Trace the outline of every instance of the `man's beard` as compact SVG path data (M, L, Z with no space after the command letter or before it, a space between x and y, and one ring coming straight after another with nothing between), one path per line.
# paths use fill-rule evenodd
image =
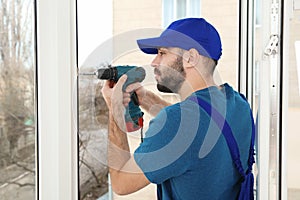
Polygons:
M178 93L185 79L185 73L183 65L183 60L181 56L178 56L177 58L171 66L165 67L164 66L165 70L163 70L163 76L161 76L161 82L160 80L157 84L157 88L160 92L169 93ZM160 70L156 69L155 69L157 74L162 75Z

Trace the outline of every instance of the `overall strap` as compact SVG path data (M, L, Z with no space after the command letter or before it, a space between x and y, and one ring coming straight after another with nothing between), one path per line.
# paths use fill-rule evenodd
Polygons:
M236 141L233 135L232 130L230 126L226 120L219 111L214 108L210 104L199 97L192 97L191 99L199 104L215 122L224 135L226 141L229 148L232 159L236 168L244 180L246 175L241 163L239 149ZM254 122L251 110L250 111L252 122L252 136L249 154L247 174L252 171L252 165L254 162L254 139L255 135Z
M251 173L252 171L252 166L255 162L255 158L254 157L255 153L254 144L255 146L255 141L256 129L254 120L252 111L253 110L249 109L250 119L251 117L252 130L251 141L249 153L248 164L248 168L246 174ZM242 98L247 102L247 100L245 96L243 94L239 93Z

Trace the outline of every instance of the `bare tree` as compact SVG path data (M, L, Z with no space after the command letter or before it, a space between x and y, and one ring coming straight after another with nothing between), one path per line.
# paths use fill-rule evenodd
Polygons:
M28 136L34 134L35 127L33 122L34 120L35 107L34 103L35 99L34 70L34 62L35 58L34 54L33 37L33 1L27 0L0 0L0 109L0 115L3 120L3 132L1 142L6 141L9 145L0 146L0 160L4 166L13 165L22 173L25 171L31 173L34 168L34 159L27 159L35 154L34 141L34 136L30 141ZM21 186L34 186L34 183L28 183L22 184L15 182L14 184ZM12 177L8 177L7 180L1 180L1 182L11 183ZM22 137L23 139L22 145L19 144Z
M108 171L107 167L98 160L106 161L106 150L107 132L108 110L101 93L102 83L92 78L84 77L79 82L79 155L80 187L80 199L85 200L93 200L107 192L108 188L107 178Z
M0 184L7 184L35 188L34 177L32 182L21 183L13 178L25 173L35 176L35 149L34 136L32 142L27 140L28 136L35 134L35 62L33 32L33 0L0 0L0 118L3 119L4 132L4 136L0 136ZM94 132L103 129L105 133L108 111L100 92L101 86L97 81L91 80L81 80L79 87L79 136L80 140L79 144L80 152L79 164L80 168L85 170L88 181L83 182L81 188L81 199L96 199L105 192L107 191L107 170L105 166L97 161L93 160L91 148L98 145L105 149L105 135L99 145L95 143ZM20 142L23 138L24 145L20 148ZM6 166L10 167L1 169L1 165ZM2 145L5 141L9 145Z

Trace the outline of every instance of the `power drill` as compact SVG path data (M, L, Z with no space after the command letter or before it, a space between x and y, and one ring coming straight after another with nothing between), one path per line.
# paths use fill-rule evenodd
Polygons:
M142 82L144 79L146 74L144 68L135 66L113 66L109 65L108 68L100 68L95 71L96 72L90 73L80 73L83 75L96 75L98 79L105 80L111 80L115 82L116 83L122 75L126 74L127 75L127 79L123 86L123 91L125 91L127 86L133 83L138 82ZM128 132L132 132L137 130L143 127L143 113L140 108L137 95L134 91L131 95L131 100L129 103L128 107L126 107L125 113L125 117L126 127Z

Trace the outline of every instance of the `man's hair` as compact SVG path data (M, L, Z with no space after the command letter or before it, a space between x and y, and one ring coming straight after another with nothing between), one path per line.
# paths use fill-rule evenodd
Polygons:
M201 55L202 59L202 63L207 73L211 74L212 75L213 75L216 67L218 63L218 61L208 57Z
M213 75L216 67L218 63L218 60L213 59L206 56L202 55L198 52L199 54L202 58L201 60L207 74ZM178 56L183 57L184 52L186 51L188 51L181 48L177 47L178 51Z

